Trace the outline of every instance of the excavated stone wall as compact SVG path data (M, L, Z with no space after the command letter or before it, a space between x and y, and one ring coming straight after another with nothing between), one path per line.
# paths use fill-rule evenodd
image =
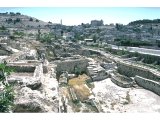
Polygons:
M134 83L132 79L122 75L112 75L111 77L111 81L117 85L121 87L127 88L132 87Z
M122 62L118 62L117 64L118 68L118 72L121 74L125 75L129 77L135 77L136 75L146 78L157 81L160 81L160 75L159 75L157 71L157 73L146 68L143 68L134 64L130 64Z
M31 64L27 63L10 63L6 65L8 66L16 72L26 72L33 73L35 70L37 64L33 64L29 63Z
M152 55L153 54L148 54L138 53L136 54L136 52L131 52L127 51L128 56L132 57L136 55L135 54L137 55L136 58L137 56L139 60L144 59L143 62L146 63L152 63L157 62L155 63L160 64L160 56ZM122 52L125 50L116 49L112 49L109 51L116 54L118 52Z
M80 72L85 72L87 68L88 64L88 60L84 59L72 59L74 60L70 60L62 61L58 62L57 65L56 69L57 75L59 75L64 71L66 71L70 74L75 72L75 67L77 67L78 68Z
M160 82L158 82L148 79L138 76L137 76L133 79L135 79L136 83L140 86L153 92L159 95L160 95Z

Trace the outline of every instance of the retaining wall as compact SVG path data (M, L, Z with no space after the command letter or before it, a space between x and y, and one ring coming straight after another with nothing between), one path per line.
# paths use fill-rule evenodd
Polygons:
M74 59L76 60L71 60L61 61L57 63L56 71L59 76L63 71L67 71L70 75L71 74L75 72L75 67L77 67L78 68L80 72L85 72L87 69L88 64L88 60L84 59Z
M148 79L138 76L137 76L133 79L135 79L136 83L140 86L153 92L159 95L160 95L160 82L158 82Z
M11 63L13 64L10 63L6 65L8 66L16 72L26 72L33 73L34 72L37 65L37 64L21 63Z
M141 68L143 67L134 64L130 64L122 62L118 62L117 64L118 68L118 72L121 74L125 75L129 77L135 77L136 75L146 78L151 79L156 81L160 81L160 74L156 74L159 72L156 73L155 71L152 71L146 68Z
M111 77L111 81L117 85L121 87L127 88L132 87L134 83L133 80L125 76L119 75L112 75Z

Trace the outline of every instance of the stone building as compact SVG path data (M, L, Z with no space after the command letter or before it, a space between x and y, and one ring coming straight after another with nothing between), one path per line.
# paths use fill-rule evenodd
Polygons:
M103 25L103 20L92 20L91 23L92 28L94 26L103 26L104 24Z

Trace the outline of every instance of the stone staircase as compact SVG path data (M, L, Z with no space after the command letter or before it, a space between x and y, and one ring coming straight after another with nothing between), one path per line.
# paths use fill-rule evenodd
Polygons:
M88 73L92 79L93 81L97 81L102 80L108 77L107 76L105 69L101 67L99 63L95 62L93 59L89 59L89 66L87 67L88 71Z

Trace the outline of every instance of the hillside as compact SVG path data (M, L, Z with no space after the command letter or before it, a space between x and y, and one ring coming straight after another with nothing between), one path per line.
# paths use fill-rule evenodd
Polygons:
M25 15L23 15L20 13L15 13L9 12L11 13L0 13L0 26L4 26L8 28L36 28L40 27L43 28L49 23L36 19L36 18Z
M160 19L148 20L150 19L145 19L141 20L138 20L130 22L129 25L143 24L159 24L160 23Z

